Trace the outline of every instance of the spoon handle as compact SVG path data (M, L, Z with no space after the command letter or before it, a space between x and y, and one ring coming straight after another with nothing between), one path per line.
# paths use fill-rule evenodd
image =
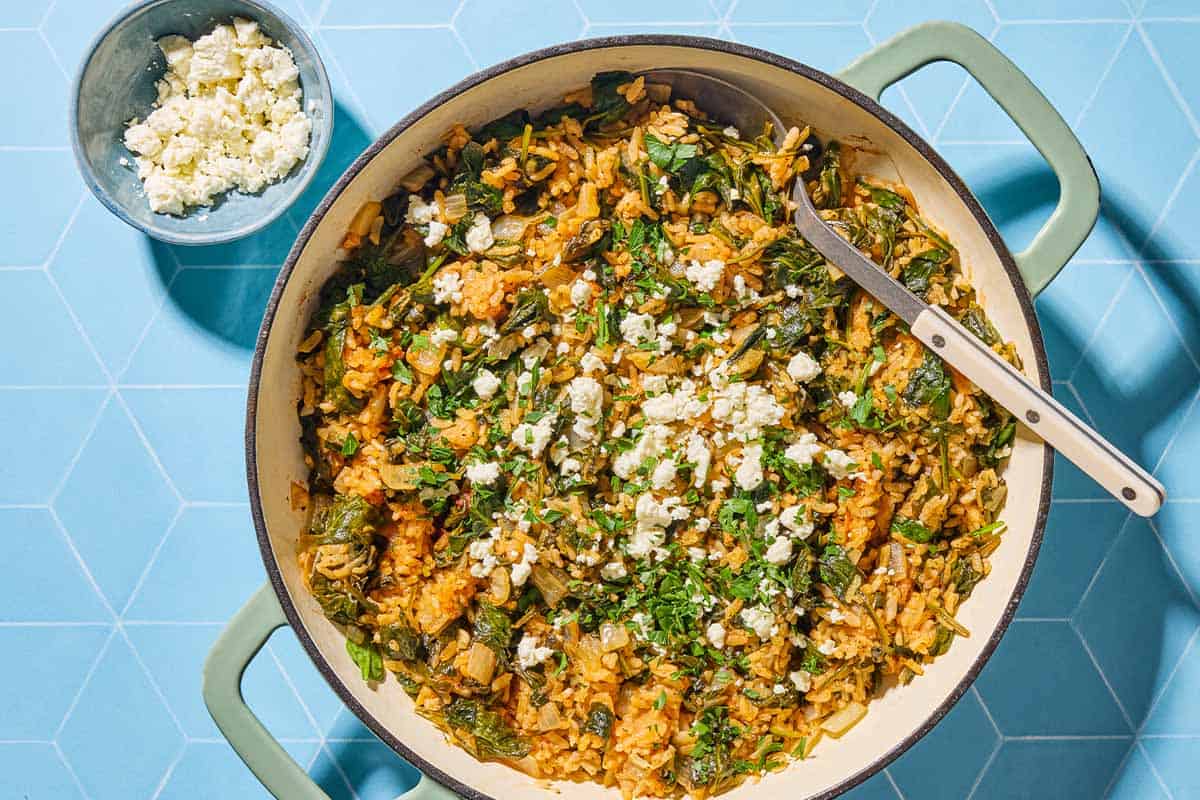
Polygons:
M1001 405L1016 415L1023 424L1082 470L1136 514L1148 517L1157 512L1165 498L1165 490L1160 483L1086 424L967 331L940 307L929 306L920 313L910 328L913 335Z

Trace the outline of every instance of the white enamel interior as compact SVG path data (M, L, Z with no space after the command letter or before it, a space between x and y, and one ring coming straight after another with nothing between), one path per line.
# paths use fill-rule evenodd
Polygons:
M345 651L342 634L326 620L303 588L294 553L302 517L288 507L289 482L306 477L295 410L299 381L294 355L322 283L335 269L334 253L350 219L362 202L390 194L400 178L434 148L452 123L481 124L519 106L545 108L601 70L679 67L711 71L756 93L790 122L809 122L823 138L858 139L884 155L866 157L857 164L866 171L906 183L919 201L922 213L946 232L959 248L987 311L1004 337L1015 342L1029 375L1040 382L1033 342L1013 286L984 230L954 189L914 147L868 112L816 82L785 69L742 56L695 48L642 44L569 53L518 67L474 86L429 112L382 149L341 192L309 239L282 294L263 357L255 425L260 501L276 564L308 635L354 697L381 725L417 755L477 791L494 798L576 797L613 799L618 793L593 784L550 785L498 764L480 764L461 749L448 745L433 725L414 713L412 702L391 679L374 691L365 686ZM964 680L1006 612L1033 542L1043 477L1043 446L1033 440L1018 440L1006 474L1010 499L1003 515L1010 527L992 561L992 572L960 610L958 618L974 635L961 639L921 677L872 704L865 719L840 740L824 739L810 759L728 793L729 800L753 796L805 798L820 794L873 764L920 728Z

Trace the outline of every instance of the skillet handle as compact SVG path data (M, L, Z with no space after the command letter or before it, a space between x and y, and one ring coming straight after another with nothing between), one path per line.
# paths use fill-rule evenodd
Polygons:
M328 796L284 749L249 708L242 697L241 684L243 672L273 632L288 623L269 582L261 588L235 615L220 636L207 657L203 670L202 689L205 702L213 719L237 754L272 795L280 800L331 800ZM418 784L400 797L404 800L454 800L455 795L428 777L422 776Z
M855 60L837 76L877 101L885 88L928 64L946 60L960 65L989 93L1043 156L1059 179L1060 191L1058 205L1027 249L1013 256L1030 293L1035 296L1053 279L1088 236L1099 214L1100 189L1095 170L1077 137L1047 99L1015 64L985 38L962 24L936 20L906 30Z

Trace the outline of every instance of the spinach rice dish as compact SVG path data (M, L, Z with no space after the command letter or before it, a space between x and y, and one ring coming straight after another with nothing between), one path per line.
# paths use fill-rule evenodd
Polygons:
M688 100L627 73L610 72L536 117L521 109L472 132L459 125L393 195L358 210L298 356L305 382L299 410L310 475L291 500L310 515L298 551L307 586L329 619L345 628L348 649L366 681L398 680L424 715L478 759L503 761L538 778L600 782L630 796L705 797L810 755L823 736L841 736L863 717L872 698L910 680L968 631L954 619L1000 544L1006 486L999 475L1016 431L1012 417L913 338L903 324L800 239L791 223L791 188L802 180L827 221L910 289L946 309L1010 362L1017 359L978 306L954 246L922 218L908 189L855 173L853 149L793 128L776 148L767 131L740 131L711 120Z

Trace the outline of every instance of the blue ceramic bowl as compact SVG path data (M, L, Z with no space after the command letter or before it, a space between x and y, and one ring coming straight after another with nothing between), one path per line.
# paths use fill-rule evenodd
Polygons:
M314 45L298 24L267 3L256 0L149 0L131 5L104 28L93 41L76 78L70 124L75 155L84 180L96 197L123 221L157 239L178 244L212 244L241 238L267 225L284 212L312 180L329 145L333 122L333 102L326 70ZM235 15L257 21L266 36L291 49L299 71L305 109L313 121L309 155L283 180L254 195L228 191L212 207L191 207L182 217L152 213L143 194L131 153L122 144L126 124L132 117L146 118L157 96L155 84L166 70L165 60L154 42L164 35L177 34L193 40L211 31L217 24L230 22Z

